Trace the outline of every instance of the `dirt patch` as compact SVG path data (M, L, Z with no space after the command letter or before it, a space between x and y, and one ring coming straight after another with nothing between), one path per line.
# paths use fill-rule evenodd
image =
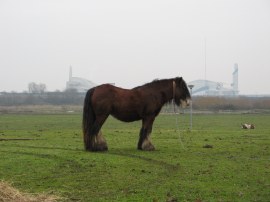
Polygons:
M213 145L212 145L207 144L202 147L204 148L213 148Z
M61 199L59 197L51 195L43 194L35 195L27 193L23 193L16 189L6 182L0 181L0 202L42 202L55 202Z

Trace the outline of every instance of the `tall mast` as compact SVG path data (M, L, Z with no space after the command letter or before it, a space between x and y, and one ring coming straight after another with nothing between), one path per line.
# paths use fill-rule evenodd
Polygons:
M207 73L206 69L207 70L206 55L206 36L204 39L204 61L205 59L204 63L205 73L204 77L205 85L205 94L208 94L206 92L208 88L207 87L207 79L206 81L207 77L206 71Z

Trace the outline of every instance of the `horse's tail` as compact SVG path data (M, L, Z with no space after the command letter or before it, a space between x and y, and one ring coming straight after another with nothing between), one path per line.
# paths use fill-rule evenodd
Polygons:
M85 97L83 111L83 119L82 124L84 140L84 145L86 150L89 150L91 147L91 139L94 137L91 137L91 132L94 122L96 118L95 114L93 110L92 103L92 96L95 89L96 88L91 88L87 93Z

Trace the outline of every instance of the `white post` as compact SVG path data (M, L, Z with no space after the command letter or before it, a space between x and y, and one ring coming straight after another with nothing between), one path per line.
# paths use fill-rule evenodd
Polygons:
M193 114L192 109L192 100L191 98L190 109L190 130L192 130L192 120L193 122L192 117L192 112ZM192 88L195 86L193 85L188 85L189 89L190 87L190 93L192 98Z

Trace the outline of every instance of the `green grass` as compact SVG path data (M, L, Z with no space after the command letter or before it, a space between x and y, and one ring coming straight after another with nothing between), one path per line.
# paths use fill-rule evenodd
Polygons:
M84 152L81 131L81 114L70 114L68 115L0 115L0 139L14 139L7 141L0 141L0 180L11 182L15 187L27 192L36 193L45 192L65 197L65 201L175 201L269 201L270 195L270 115L251 114L241 115L193 115L193 131L187 130L189 126L189 115L182 115L178 118L180 133L177 129L174 115L161 115L155 120L152 136L152 140L157 150L153 152L145 152L136 150L141 122L123 123L112 118L108 119L102 130L109 147L109 152L97 153ZM256 125L256 130L244 130L239 127L241 122L252 122ZM204 145L210 145L214 148L203 148ZM179 135L185 148L180 145ZM29 140L13 140L17 138Z

